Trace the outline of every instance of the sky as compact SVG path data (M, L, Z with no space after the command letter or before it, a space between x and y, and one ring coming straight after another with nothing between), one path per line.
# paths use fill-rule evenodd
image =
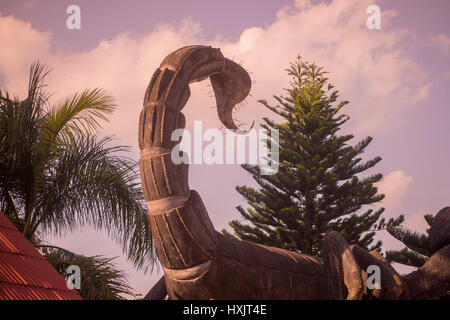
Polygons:
M290 82L285 70L297 55L323 66L329 73L330 82L339 90L341 99L350 101L343 111L351 117L343 130L354 134L353 144L369 135L374 139L364 154L365 160L380 155L383 160L367 174L382 173L384 177L377 187L386 197L382 204L387 218L405 214L407 227L424 233L426 226L423 215L428 213L435 214L450 203L450 157L449 134L450 24L448 17L450 2L446 0L333 0L329 1L257 0L224 1L208 0L175 1L61 0L2 0L0 4L0 38L4 41L0 53L0 87L24 98L30 64L37 59L53 69L46 81L55 103L75 92L88 88L103 87L117 99L117 111L103 127L105 134L114 135L118 143L132 146L133 158L139 158L137 143L138 119L146 86L153 72L167 54L185 45L202 44L220 48L224 55L242 64L250 73L253 83L250 97L234 116L244 123L261 122L262 117L272 115L256 101L263 98L275 105L273 95L280 95ZM246 203L235 190L236 185L255 185L250 176L238 165L191 165L190 170L190 185L200 193L216 229L227 228L228 221L241 218L235 207ZM161 269L146 273L136 270L126 260L119 245L110 240L105 233L86 228L63 237L48 237L53 243L82 254L116 256L119 268L125 270L136 293L145 294L162 275ZM205 127L220 127L208 85L205 81L191 85L192 96L183 111L187 119L187 128L192 128L193 121L202 120ZM81 10L81 30L69 30L66 26L67 6L77 4ZM377 4L381 10L381 29L369 30L366 26L367 6ZM377 237L383 241L385 250L402 248L401 244L382 231ZM397 265L397 270L404 272L411 270Z

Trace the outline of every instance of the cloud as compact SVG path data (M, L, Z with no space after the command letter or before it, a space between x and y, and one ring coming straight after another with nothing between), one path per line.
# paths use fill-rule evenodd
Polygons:
M445 34L446 33L442 33L440 34L431 36L430 38L432 42L436 45L437 45L441 52L445 55L450 55L450 37Z
M307 60L316 62L330 72L329 77L337 89L341 91L341 97L351 102L345 112L350 113L352 119L350 124L356 133L369 134L382 130L387 130L401 118L401 114L405 112L419 101L427 97L429 84L421 67L401 47L401 42L411 36L407 30L394 30L386 28L396 13L391 11L382 12L382 29L370 31L366 27L366 9L371 1L347 1L335 0L328 4L322 3L314 6L310 1L297 1L295 6L286 7L278 12L276 21L263 29L250 28L244 31L237 43L229 42L225 44L217 43L228 56L236 56L245 61L244 65L253 72L253 78L256 82L253 95L270 99L271 94L280 94L289 83L284 70L299 53Z
M0 51L0 75L3 79L8 89L14 90L18 88L22 88L26 86L29 67L34 60L39 57L47 57L50 49L50 34L33 29L30 23L16 19L12 16L3 16L0 11L0 37L4 43Z
M419 210L405 217L405 221L403 224L405 228L421 233L426 234L426 229L430 227L429 226L423 216L429 213L422 210Z
M289 86L289 79L284 71L299 53L306 59L324 66L343 99L352 101L345 111L353 117L349 125L356 134L372 134L379 130L386 130L416 103L427 96L428 82L422 69L401 47L401 42L408 37L408 31L384 28L394 16L395 12L382 12L382 30L369 31L366 27L366 8L372 1L340 0L314 5L309 1L302 0L280 10L274 23L264 27L254 27L244 30L238 40L224 40L219 36L210 42L203 38L200 24L188 18L177 26L166 24L145 35L134 37L122 32L113 39L100 41L97 47L88 51L73 53L60 53L50 47L50 34L36 31L27 23L11 17L0 16L0 35L8 45L0 51L0 75L4 81L4 87L15 92L24 92L31 61L38 58L52 67L53 71L49 77L49 89L55 93L55 98L60 98L74 91L95 87L103 87L108 90L118 99L118 111L105 127L108 133L113 133L128 144L136 145L137 121L145 88L153 72L165 55L184 45L202 43L220 47L225 56L233 57L251 71L254 82L251 97L247 99L248 105L235 115L246 123L259 120L268 113L256 100L261 98L270 99L273 94L283 94L283 89ZM211 126L219 126L215 110L210 109L216 102L206 94L211 90L205 82L193 86L193 93L186 112L188 120L201 119Z
M134 38L125 33L118 34L114 39L100 41L98 46L89 51L63 54L55 53L50 50L50 37L46 34L42 34L32 29L29 24L10 17L0 17L0 35L8 35L9 51L1 50L0 55L0 74L3 79L3 87L23 97L26 92L28 78L28 70L33 60L38 59L51 67L52 71L47 78L48 88L53 94L53 101L57 102L71 93L88 88L102 87L106 89L116 98L118 107L110 122L104 125L105 131L109 134L113 134L128 145L136 145L139 113L142 107L142 102L146 86L152 74L166 54L186 44L197 42L199 29L199 25L188 18L177 26L161 25L151 33L138 38Z
M38 0L29 0L25 2L22 5L22 7L26 9L30 9L34 7L37 1Z
M406 194L409 187L413 179L412 177L407 175L404 171L400 170L396 170L391 172L384 177L377 185L378 191L386 196L381 203L382 207L391 208L395 206L400 203Z

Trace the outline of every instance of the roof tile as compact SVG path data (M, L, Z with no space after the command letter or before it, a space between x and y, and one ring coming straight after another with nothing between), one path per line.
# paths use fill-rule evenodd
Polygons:
M76 290L68 289L65 280L50 264L40 253L14 226L0 211L0 300L80 300L81 298Z

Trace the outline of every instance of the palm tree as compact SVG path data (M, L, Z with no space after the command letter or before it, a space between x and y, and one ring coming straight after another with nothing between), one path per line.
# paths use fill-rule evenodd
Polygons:
M15 97L11 98L7 91L0 89L0 208L24 235L28 239L37 247L46 245L45 236L49 234L59 235L90 224L97 229L107 230L110 236L121 244L130 261L139 269L147 270L155 260L151 235L148 223L145 204L141 190L137 162L126 156L129 149L123 146L112 146L112 137L102 137L97 133L101 122L116 109L114 99L102 89L87 90L73 95L60 104L53 107L49 105L49 95L45 90L44 80L49 71L44 65L37 62L31 66L27 98L22 101Z
M124 295L134 296L126 280L126 276L124 272L117 270L115 266L112 262L113 259L100 256L87 257L82 255L79 255L61 248L52 246L41 246L40 248L52 266L63 275L70 265L77 265L84 273L90 275L81 278L81 283L79 293L84 299L93 300L119 300L124 299Z

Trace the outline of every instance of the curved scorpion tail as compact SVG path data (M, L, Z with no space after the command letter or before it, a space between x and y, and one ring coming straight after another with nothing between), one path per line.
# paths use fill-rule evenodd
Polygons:
M240 65L223 57L220 50L205 46L190 46L179 49L167 56L153 74L145 95L143 109L140 116L139 131L139 145L141 152L140 166L143 189L147 203L151 227L158 258L165 269L188 269L206 263L214 258L217 246L216 232L210 220L206 209L198 193L188 187L188 164L175 164L171 159L171 150L179 142L171 141L172 131L185 127L185 116L180 112L190 97L189 83L199 81L210 77L216 99L219 118L227 129L237 129L232 118L232 111L235 105L245 99L251 89L251 81L249 75Z

